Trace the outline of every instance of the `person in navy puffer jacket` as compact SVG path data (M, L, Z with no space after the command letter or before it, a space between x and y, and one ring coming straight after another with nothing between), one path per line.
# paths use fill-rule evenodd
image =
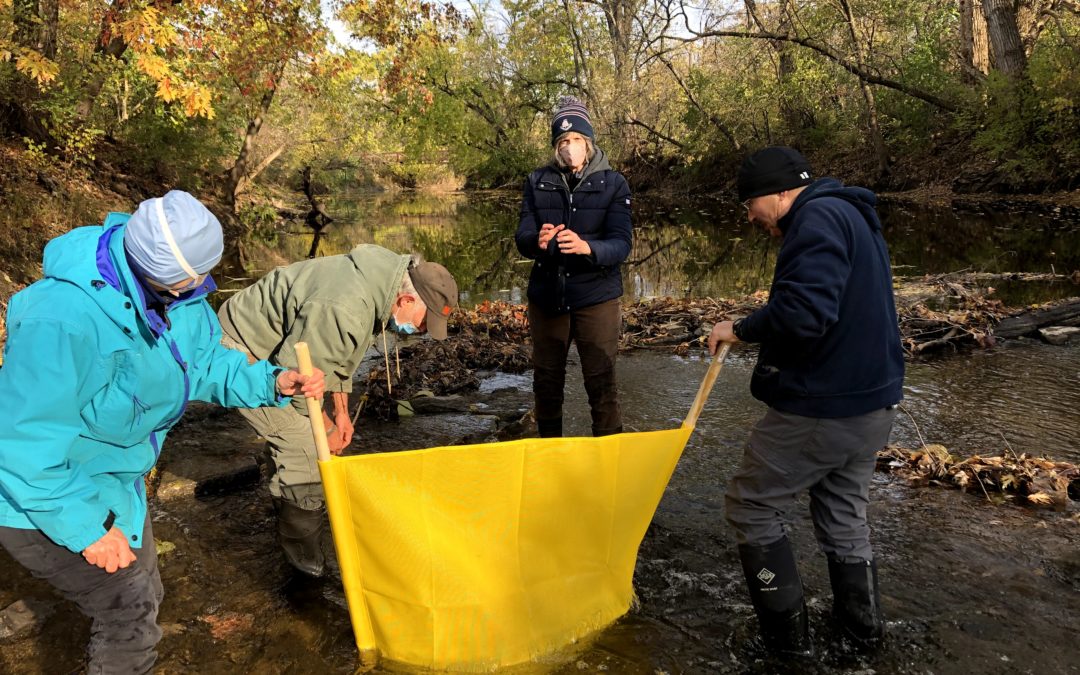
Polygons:
M801 581L784 525L798 492L810 490L811 513L820 546L828 558L835 621L857 648L877 647L884 632L875 562L865 515L876 454L887 442L902 393L904 365L893 292L890 262L872 192L828 178L813 180L810 165L795 149L770 146L746 158L739 172L738 191L751 221L782 241L767 305L737 321L718 322L708 340L713 354L721 341L760 343L759 358L751 382L751 393L770 408L751 433L740 469L730 481L725 497L727 519L736 532L741 561L766 645L781 656L812 654Z
M632 242L630 190L625 179L610 166L602 150L595 146L593 129L585 106L574 97L563 97L550 127L554 157L552 163L533 172L525 181L520 221L515 237L518 250L534 262L528 286L528 312L533 349L535 412L540 437L562 436L562 413L567 355L571 342L576 343L590 407L594 437L622 432L621 412L617 395L615 364L622 323L620 301L623 291L620 265L630 253Z

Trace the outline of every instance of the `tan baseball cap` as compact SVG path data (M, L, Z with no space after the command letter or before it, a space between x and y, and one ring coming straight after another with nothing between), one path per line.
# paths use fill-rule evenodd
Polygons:
M458 306L458 286L453 277L444 266L433 262L423 262L409 269L411 281L427 308L425 322L427 331L435 340L444 340L447 336L447 320L452 310Z

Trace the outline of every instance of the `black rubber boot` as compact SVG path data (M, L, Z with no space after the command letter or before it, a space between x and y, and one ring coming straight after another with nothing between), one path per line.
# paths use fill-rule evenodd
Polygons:
M758 616L762 638L767 649L775 655L783 657L808 657L814 654L808 631L808 618L801 580L791 546L786 537L766 546L739 545L739 552L752 603Z
M314 510L307 510L282 499L274 499L280 545L288 562L299 571L312 577L322 577L325 572L325 558L322 547L323 532L325 528L326 514L325 508Z
M884 622L882 614L876 561L845 562L830 557L828 563L830 580L834 598L833 616L845 636L849 638L859 650L870 651L879 646L884 636Z
M547 420L541 419L537 420L538 436L542 438L562 437L562 417Z

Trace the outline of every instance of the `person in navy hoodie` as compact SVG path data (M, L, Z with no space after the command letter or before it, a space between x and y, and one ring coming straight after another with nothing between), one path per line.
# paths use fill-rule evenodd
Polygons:
M741 561L766 648L781 656L812 655L803 590L792 548L785 534L785 523L799 493L809 490L811 515L819 545L827 557L834 602L832 615L845 636L861 649L876 648L884 634L877 573L866 513L876 454L887 442L902 394L904 365L894 300L890 262L872 192L828 178L813 179L810 165L800 153L787 147L766 147L745 159L738 174L738 192L750 220L782 240L767 304L742 319L715 324L707 343L714 355L720 342L759 342L760 348L750 392L770 408L752 430L739 469L730 481L725 495L726 517L736 533Z
M603 436L622 432L621 410L618 402L615 365L622 323L620 301L623 291L620 264L627 259L632 246L631 196L627 181L611 167L603 151L595 146L591 121L584 105L576 98L563 97L551 123L551 142L554 153L551 163L532 172L525 181L519 226L514 237L519 253L534 260L527 291L529 324L533 347L535 414L540 437L562 436L562 413L567 355L571 342L576 343L591 413L593 436Z

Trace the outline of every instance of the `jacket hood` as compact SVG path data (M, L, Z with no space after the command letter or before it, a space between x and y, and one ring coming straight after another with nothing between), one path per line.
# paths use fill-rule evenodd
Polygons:
M80 287L91 288L91 281L102 279L96 263L96 252L99 240L106 228L99 225L93 226L79 227L49 241L44 250L43 259L43 271L45 277L68 282Z
M410 255L402 255L376 245L363 244L355 247L345 256L354 263L358 273L364 280L364 287L369 290L376 303L375 309L378 322L384 325L388 322L391 308L399 290L410 259Z
M135 282L123 252L123 225L127 222L128 214L111 213L102 225L88 226L76 228L52 240L46 245L43 256L43 272L45 277L71 284L83 291L117 325L133 328L135 314L125 304L132 295L125 290L134 288ZM122 226L115 230L108 241L102 241L103 235L114 226ZM103 274L103 268L110 270L119 278L107 279L108 274Z
M839 198L853 205L860 213L873 231L880 231L882 227L876 210L876 195L871 191L865 188L854 186L846 186L839 180L832 178L821 178L810 184L799 194L788 213L780 221L778 225L782 231L786 232L791 223L794 216L801 208L814 199L829 197Z
M595 173L607 170L611 170L610 164L603 150L596 146L596 151L592 159L586 167L582 175L582 180Z
M783 233L790 227L795 214L812 200L833 197L847 202L859 210L870 229L874 231L881 231L881 222L874 207L877 203L877 195L865 188L855 187L848 187L835 178L819 178L802 190L785 216L781 218L778 225Z

